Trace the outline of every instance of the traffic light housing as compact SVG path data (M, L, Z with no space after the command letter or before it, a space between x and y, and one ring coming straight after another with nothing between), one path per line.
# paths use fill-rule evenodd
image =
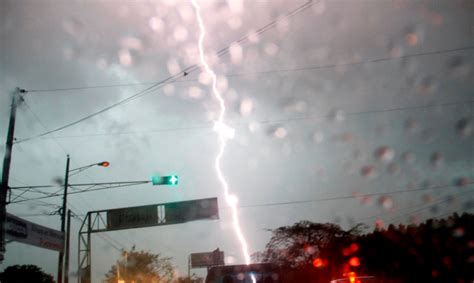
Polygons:
M178 185L179 181L179 177L176 175L171 175L167 176L152 176L152 184L155 185L167 185L174 186Z

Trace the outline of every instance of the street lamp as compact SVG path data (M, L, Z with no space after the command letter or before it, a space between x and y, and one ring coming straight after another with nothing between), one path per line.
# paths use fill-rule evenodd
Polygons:
M67 155L67 159L65 177L63 199L63 204L60 212L61 218L61 232L64 233L67 238L66 241L67 246L66 249L65 270L64 283L69 283L69 243L69 230L65 234L66 214L67 203L68 185L69 177L77 174L91 167L96 166L107 167L111 164L107 161L103 161L98 163L95 163L77 168L73 169L69 169L70 163L70 157L71 156ZM58 283L62 283L63 265L64 251L64 247L62 251L59 252L58 267L58 275L57 277Z

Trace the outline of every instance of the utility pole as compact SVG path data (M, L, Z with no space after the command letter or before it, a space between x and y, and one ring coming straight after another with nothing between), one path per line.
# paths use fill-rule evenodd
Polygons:
M67 155L67 159L65 177L64 186L63 203L62 207L60 211L61 217L61 231L66 237L65 232L66 212L67 206L67 199L68 185L69 171L70 159L69 155ZM58 283L62 283L63 270L64 248L63 249L63 250L59 252L58 265L58 270L57 281Z
M17 105L21 98L19 93L26 93L26 90L18 88L16 88L12 95L11 108L8 130L5 149L5 152L2 171L2 177L0 191L0 262L2 262L4 258L5 248L6 207L7 203L7 192L9 188L8 184L9 182L10 168L13 149L14 133L15 127L16 111Z
M71 211L72 210L68 209L67 216L67 227L66 238L65 249L66 247L65 256L65 266L64 283L69 283L69 267L70 247L70 239L71 219Z

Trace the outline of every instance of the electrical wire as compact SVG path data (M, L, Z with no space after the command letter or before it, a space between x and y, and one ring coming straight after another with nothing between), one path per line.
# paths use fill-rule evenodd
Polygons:
M358 61L334 64L320 65L278 69L249 72L236 73L232 74L227 74L226 77L230 78L248 76L255 76L279 73L283 73L307 71L325 69L329 69L352 66L383 62L406 59L416 57L451 53L455 52L473 50L474 46L466 46L464 47L424 52L409 54L397 57L385 57L376 59L362 60ZM47 89L28 90L28 92L51 92L68 91L92 89L109 88L119 88L155 84L160 82L143 82L139 83L114 84L106 85L85 86L65 88ZM174 82L175 83L189 83L198 81L198 79L188 79Z
M407 207L403 207L403 210L409 210L413 208L417 209L415 211L411 211L407 213L404 213L395 217L391 218L390 221L406 216L418 211L418 210L421 211L425 209L430 209L433 205L437 205L445 202L449 202L450 200L445 197L441 198L438 198L435 202L424 205L421 209L419 204L418 204ZM361 222L366 221L372 219L381 218L389 215L393 212L390 211L371 216L358 219L356 222ZM453 195L456 197L459 197L466 194L473 193L474 193L474 191L470 190Z
M201 68L198 64L194 64L169 77L157 82L146 88L128 97L117 102L89 115L60 127L54 129L29 138L27 138L17 141L17 143L27 141L57 132L70 127L94 117L109 110L126 103L134 100L150 92L157 87L176 81ZM234 44L243 44L249 41L249 37L261 34L276 26L277 23L300 13L310 7L315 3L311 0L299 6L282 17L276 19L255 31L248 34L224 48L220 49L216 54L217 57L221 57L229 53L230 47Z
M167 128L150 130L109 133L84 134L78 135L56 136L57 139L78 138L112 136L123 135L146 134L166 132L183 131L191 130L212 129L214 125L209 124L205 125L200 125L185 127ZM416 110L459 105L470 104L474 103L474 100L466 100L464 101L456 101L437 104L421 105L402 107L379 109L355 112L351 112L344 114L347 116L355 116L369 114L373 114L411 110ZM263 125L264 124L276 124L307 120L315 120L331 118L332 114L327 114L325 115L311 115L289 118L261 120L252 123ZM248 123L229 123L232 127L246 126ZM43 137L43 139L48 139L48 137Z

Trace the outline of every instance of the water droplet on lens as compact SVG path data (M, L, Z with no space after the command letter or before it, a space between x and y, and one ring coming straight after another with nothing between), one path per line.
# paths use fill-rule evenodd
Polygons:
M330 121L337 122L341 122L345 120L345 115L344 111L340 110L332 110L329 115L329 117Z
M438 152L436 152L431 155L430 160L431 165L437 167L441 166L443 162L443 158L444 159L442 154Z
M385 196L381 196L378 201L379 205L383 207L385 210L389 210L393 208L393 201L391 197Z
M405 130L410 133L413 133L419 130L419 123L415 120L411 118L410 118L405 121L404 126Z
M247 116L252 112L253 108L253 103L251 99L249 98L245 98L241 101L240 108L240 113L243 117Z
M370 165L367 165L362 167L360 172L362 176L369 179L377 177L376 176L376 170L374 166Z
M467 177L460 177L455 180L455 185L461 187L465 187L472 183L470 179Z
M395 154L394 150L387 146L382 146L378 148L377 148L374 153L374 157L379 161L385 162L389 162L394 158Z
M274 137L279 138L277 139L282 139L286 137L287 136L287 132L285 128L281 127L278 127L273 133Z
M468 136L472 133L473 129L472 120L468 118L461 118L456 124L456 129L458 133L462 136Z
M470 66L466 63L464 58L460 56L455 56L450 59L450 60L447 67L450 74L454 77L466 77L470 72Z
M424 77L418 84L418 88L417 86L418 91L422 94L433 94L438 88L438 82L432 77Z

